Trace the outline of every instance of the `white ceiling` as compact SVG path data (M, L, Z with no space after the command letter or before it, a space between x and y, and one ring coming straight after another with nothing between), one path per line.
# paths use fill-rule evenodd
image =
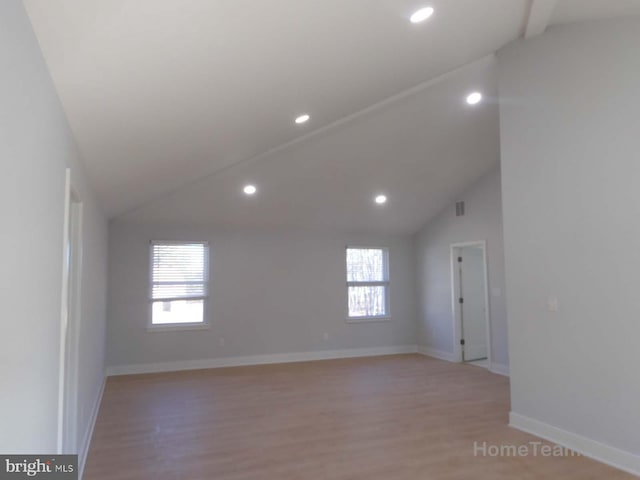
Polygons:
M295 226L395 232L414 231L499 159L498 122L492 58L458 69L491 53L523 34L531 8L528 0L434 0L426 2L437 10L431 19L420 25L409 24L408 16L425 2L419 0L32 0L24 0L97 194L108 215L139 221L194 222L233 227L272 227ZM611 16L612 8L626 14L633 2L621 0L600 1L536 0L541 5L536 16L552 23L582 20L582 16ZM472 109L463 104L463 96L473 89L481 89L490 100ZM241 186L250 180L261 189L254 199L241 196ZM370 204L373 193L386 191L390 202L381 209ZM312 121L302 126L293 125L293 117L308 111ZM369 107L392 96L383 106ZM452 70L445 78L424 84Z
M640 0L559 0L551 18L550 23L552 25L580 22L595 19L619 17L633 15L640 15Z
M293 227L365 232L412 233L453 199L451 194L460 192L483 173L498 163L499 145L497 95L494 58L490 57L449 75L434 84L372 109L361 115L276 151L209 176L124 216L124 220L138 222L200 224L211 223L224 228L282 228ZM471 87L484 91L487 102L472 108L465 104L464 97ZM241 192L244 183L253 183L260 189L254 197L247 197ZM380 208L372 200L379 192L388 195L388 203Z

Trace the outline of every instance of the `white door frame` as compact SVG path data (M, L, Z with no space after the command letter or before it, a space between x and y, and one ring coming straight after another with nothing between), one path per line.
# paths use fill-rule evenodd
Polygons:
M83 206L77 193L72 184L70 168L66 172L63 229L63 262L60 333L59 364L57 453L77 453L78 370L79 366L78 354L79 344L79 333L81 305L82 233Z
M490 368L492 359L491 336L489 293L486 240L479 240L466 242L452 243L450 247L451 283L452 299L452 303L454 342L453 348L455 361L459 362L463 362L463 352L460 342L462 334L462 318L459 300L457 292L459 291L458 286L459 279L458 270L458 264L456 252L457 248L474 246L479 247L482 251L485 285L484 284L486 309L485 310L487 346L487 368Z

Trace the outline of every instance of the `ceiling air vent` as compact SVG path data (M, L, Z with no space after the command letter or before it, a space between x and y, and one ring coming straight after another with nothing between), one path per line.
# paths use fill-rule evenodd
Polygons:
M465 205L464 201L458 201L460 202L456 202L456 216L461 217L459 216L464 216L465 212Z

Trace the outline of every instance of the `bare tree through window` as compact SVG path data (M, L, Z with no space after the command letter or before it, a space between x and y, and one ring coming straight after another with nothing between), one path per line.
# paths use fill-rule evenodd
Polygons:
M383 248L350 248L346 250L348 300L348 317L353 318L366 318L385 317L389 315L388 300L388 289L389 285L388 270L388 250Z

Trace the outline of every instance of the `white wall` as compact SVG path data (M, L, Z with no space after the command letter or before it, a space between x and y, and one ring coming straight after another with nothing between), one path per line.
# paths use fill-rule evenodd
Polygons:
M2 166L0 181L0 204L2 208L2 226L0 230L0 303L3 307L0 326L0 451L4 453L48 453L56 451L59 346L62 276L62 252L65 169L71 166L74 185L85 204L84 231L84 278L80 334L80 385L78 439L84 438L92 409L104 377L104 345L106 282L107 223L93 201L91 193L85 182L73 139L21 1L3 0L0 4L0 155Z
M608 21L552 28L542 36L513 44L499 53L504 224L511 369L512 412L593 440L625 451L640 454L640 383L638 375L640 324L639 270L640 266L640 93L640 18ZM548 297L559 298L559 312L547 310Z
M117 366L281 353L409 345L415 344L413 269L410 237L372 238L368 236L353 236L306 231L252 232L218 232L206 229L130 224L116 221L111 223L108 344L108 365ZM148 315L149 240L197 240L210 242L211 277L209 311L211 330L151 333L146 331ZM345 248L348 244L389 247L391 321L355 324L346 324L346 293ZM324 340L324 333L329 333L329 340Z
M452 243L487 240L487 263L489 282L489 300L491 331L492 361L497 369L505 371L509 362L508 353L505 296L500 171L496 168L481 178L458 198L465 201L465 217L455 217L455 205L451 205L426 225L414 238L416 266L419 336L421 345L434 351L453 356L455 327L452 306L450 247Z

